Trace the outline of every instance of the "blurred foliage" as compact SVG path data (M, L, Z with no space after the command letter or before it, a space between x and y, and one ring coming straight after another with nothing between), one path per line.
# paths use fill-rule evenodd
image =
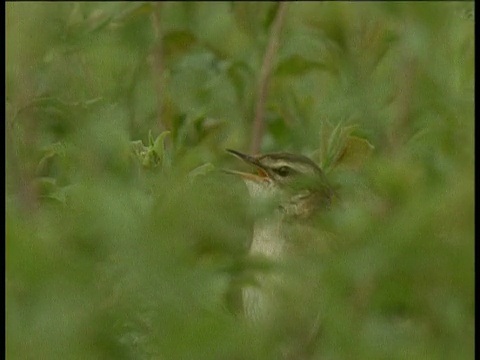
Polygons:
M250 141L259 72L277 4L269 2L59 3L11 3L6 4L6 349L7 359L278 359L278 339L296 328L292 313L281 313L273 329L253 329L240 315L239 291L257 265L246 256L254 219L245 186L217 170L239 165L224 153L225 148L245 150ZM310 356L316 359L471 359L474 351L474 2L300 2L289 4L269 87L262 150L303 153L321 164L338 189L343 203L318 220L317 227L334 235L333 251L302 251L282 264L292 277L292 287L283 300L298 316L321 318L321 336L311 345Z

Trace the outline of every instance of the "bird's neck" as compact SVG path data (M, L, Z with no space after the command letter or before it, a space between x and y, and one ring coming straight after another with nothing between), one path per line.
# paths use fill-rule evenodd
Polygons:
M250 253L256 255L262 255L273 259L277 259L281 257L285 243L284 235L281 230L282 228L282 215L276 214L269 218L259 220L255 223L252 242L250 250Z
M281 193L276 186L269 182L260 183L251 181L245 181L257 213L255 215L256 219L254 229L252 243L250 249L250 253L256 255L263 255L272 258L279 258L282 252L284 242L281 231L281 225L284 215L282 209L274 209Z
M256 209L264 209L255 214L257 219L255 223L252 244L250 250L251 254L262 254L268 257L277 259L281 257L285 244L285 236L282 225L286 223L294 223L308 221L315 213L321 209L329 208L333 193L329 187L323 187L318 190L304 190L292 192L281 188L268 181L261 183L246 180L246 184Z
M282 208L285 214L287 219L307 219L311 217L314 213L322 208L329 208L331 199L331 193L327 193L308 190L304 190L291 196L289 196L287 201L282 204Z

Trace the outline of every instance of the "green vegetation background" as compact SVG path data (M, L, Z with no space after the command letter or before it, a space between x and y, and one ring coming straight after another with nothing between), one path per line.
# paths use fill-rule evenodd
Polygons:
M275 359L275 335L255 331L235 312L242 275L250 269L244 259L253 221L244 186L217 170L240 165L223 151L227 148L249 151L262 63L278 7L271 2L43 3L6 3L6 355L10 359ZM268 84L261 151L289 151L309 155L326 167L329 157L339 153L347 133L375 146L362 168L334 168L329 174L343 192L347 206L333 211L321 223L341 240L333 252L303 259L296 271L313 273L311 288L302 285L290 300L294 302L312 293L322 311L322 335L314 346L313 359L471 359L474 353L474 40L473 2L300 3L288 3ZM278 330L289 326L287 317L278 320ZM132 152L133 140L140 147Z

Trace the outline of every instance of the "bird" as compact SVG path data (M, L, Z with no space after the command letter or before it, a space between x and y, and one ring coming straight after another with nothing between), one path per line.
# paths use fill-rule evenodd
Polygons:
M254 166L257 170L259 174L254 174L231 170L227 170L228 173L239 175L245 180L250 192L253 197L259 196L260 192L281 192L283 199L287 201L281 204L281 209L291 216L302 218L308 218L315 211L322 208L329 208L335 195L334 191L323 172L317 164L306 156L283 152L266 154L253 156L230 149L225 150L250 165ZM290 198L285 199L285 195Z
M230 174L236 175L244 180L250 195L256 205L267 204L265 211L259 211L256 217L248 255L254 258L258 258L280 264L288 255L292 245L292 233L302 238L308 237L309 227L308 220L321 212L329 210L338 196L322 170L316 163L306 156L284 152L251 155L230 149L225 149L229 153L256 169L257 173L244 172L235 170L224 170ZM284 272L279 271L255 273L253 286L245 286L242 292L243 311L245 316L250 323L262 326L275 321L284 286L287 282L287 278ZM314 333L318 331L318 324L312 324L305 338L312 337ZM292 356L281 356L286 359ZM301 358L294 354L293 358Z

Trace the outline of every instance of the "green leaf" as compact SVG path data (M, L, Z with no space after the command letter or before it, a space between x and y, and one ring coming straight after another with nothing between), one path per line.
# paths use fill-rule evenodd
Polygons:
M333 165L333 167L338 167L349 168L354 170L358 170L364 163L372 153L375 147L367 140L356 136L348 136L342 150Z
M167 57L174 58L180 56L188 51L197 41L197 37L192 32L183 30L177 30L175 31L171 31L165 34L163 38L163 50Z
M135 4L121 13L115 20L117 22L121 22L119 23L130 21L146 15L148 15L153 11L154 5L155 4L149 3L145 3Z
M214 165L210 163L206 163L192 170L188 175L188 176L192 181L195 177L199 176L203 176L212 171L216 168L215 167Z
M171 133L168 131L164 131L156 138L153 144L153 150L157 155L160 159L162 159L164 152L164 146L165 138Z
M142 141L140 140L136 140L138 141L131 141L131 148L134 153L138 156L140 156L147 151L148 148L144 146Z
M245 2L233 2L232 7L234 17L239 28L251 37L256 37L260 34L264 34L267 29L266 26L270 25L274 15L272 17L272 8L276 9L278 5L266 2L251 2L247 1Z
M292 55L278 64L275 71L275 75L286 76L299 76L303 75L308 72L314 70L325 70L326 66L321 62L309 60L299 55Z
M148 147L152 147L154 144L154 142L151 130L149 130L148 137Z
M36 170L36 174L39 175L46 169L49 162L53 157L58 156L65 157L66 153L65 146L62 142L57 142L46 147L42 150L43 154L43 155L38 164Z

